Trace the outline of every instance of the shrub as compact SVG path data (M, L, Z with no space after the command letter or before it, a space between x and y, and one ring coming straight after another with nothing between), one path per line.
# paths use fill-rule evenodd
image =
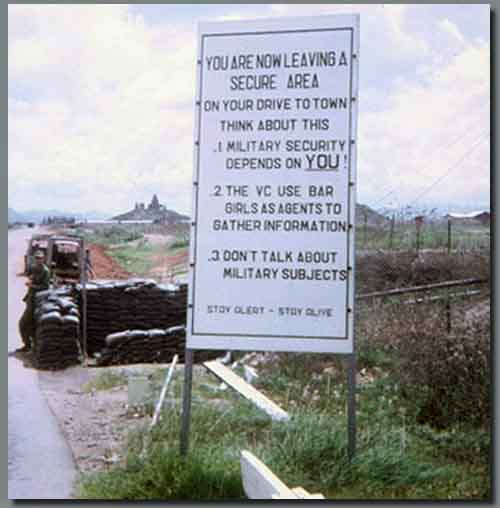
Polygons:
M489 457L491 441L490 429L473 429L462 426L460 427L454 427L446 431L438 431L427 425L416 426L415 431L421 439L425 440L431 444L434 455L444 457L453 461L466 464L487 467L489 462Z
M367 256L363 256L356 260L356 284L358 293L412 286L469 278L482 278L489 281L490 275L490 257L489 252L473 252L448 254L441 252L426 252L417 257L414 251L393 253L389 252L380 252Z
M428 323L418 321L418 314L414 314L417 318L397 340L399 357L398 372L402 394L415 407L417 420L442 429L457 423L467 422L473 425L485 425L489 422L490 408L490 320L484 318L475 322L464 323L462 327L457 327L449 334L441 333Z
M187 239L177 238L170 248L173 250L178 249L185 248L189 247L189 239Z

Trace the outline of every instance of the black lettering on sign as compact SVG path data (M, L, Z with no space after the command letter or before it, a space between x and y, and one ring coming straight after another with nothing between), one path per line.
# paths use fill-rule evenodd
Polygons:
M225 112L232 111L253 111L253 99L222 99L222 104Z
M315 119L303 118L303 126L304 130L312 130L310 131L319 130L327 130L330 128L329 123L329 119L327 118L319 119Z
M333 199L334 193L334 186L330 185L318 185L320 186L313 185L309 185L308 188L308 193L309 197L332 197Z
M233 91L256 90L275 90L277 86L276 79L277 75L273 74L271 75L239 75L231 76L230 81L230 90Z
M291 130L292 132L295 128L297 119L295 117L290 119L273 119L261 120L259 121L257 130L260 131L264 130L265 131L282 130L286 131Z
M257 196L260 196L271 197L272 193L271 192L271 186L269 185L256 185L256 188Z
M308 165L308 169L316 169L333 170L338 169L340 163L340 159L339 155L325 154L313 154L311 155L307 154L305 155Z
M293 74L289 75L287 82L287 88L292 89L306 89L319 88L319 80L317 74L303 73Z

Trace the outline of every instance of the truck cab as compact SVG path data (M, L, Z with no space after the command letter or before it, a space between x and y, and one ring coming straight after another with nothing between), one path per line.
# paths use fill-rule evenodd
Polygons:
M81 281L84 268L84 259L85 253L83 239L76 235L70 235L66 236L51 236L48 241L47 256L47 263L50 270L52 279L55 284Z

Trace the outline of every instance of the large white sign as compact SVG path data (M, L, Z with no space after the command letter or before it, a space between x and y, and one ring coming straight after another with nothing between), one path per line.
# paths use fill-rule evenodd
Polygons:
M199 33L194 172L194 195L187 347L197 349L301 351L351 353L353 347L354 245L359 17L351 15L201 24Z

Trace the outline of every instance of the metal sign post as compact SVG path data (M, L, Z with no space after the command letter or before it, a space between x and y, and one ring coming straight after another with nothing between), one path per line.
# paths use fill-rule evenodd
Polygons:
M347 405L347 416L348 438L348 455L351 460L354 456L356 451L356 436L357 432L356 419L356 366L357 362L355 352L354 354L349 355L347 360L348 364L347 377L348 384Z
M180 452L182 456L186 456L188 452L189 442L190 416L191 412L192 392L192 380L193 358L193 350L189 349L185 349L185 358L184 363L185 367L184 377L183 400L180 443Z
M186 453L192 373L192 352L197 349L334 353L353 356L354 350L353 324L354 290L355 228L359 36L359 15L308 17L199 24L193 182L193 219L191 231L190 268L186 347L185 401L183 410L182 451ZM350 437L355 434L355 405L349 403ZM350 373L350 398L354 397L355 371Z
M80 266L81 274L82 296L82 352L85 366L89 365L88 364L87 347L87 287L86 289L87 281L87 266L86 257L85 242L84 238L81 238L81 253Z

